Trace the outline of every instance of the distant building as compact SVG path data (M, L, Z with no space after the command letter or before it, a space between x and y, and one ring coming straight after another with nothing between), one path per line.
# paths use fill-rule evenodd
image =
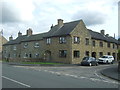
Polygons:
M2 58L2 45L6 43L7 43L7 39L1 35L0 36L0 61Z
M109 34L105 34L105 30L100 30L100 34L99 32L96 32L86 28L86 26L82 20L74 21L65 23L64 24L62 19L58 19L58 21L57 25L53 26L54 25L51 26L49 31L45 33L37 34L33 35L32 32L33 32L32 29L28 29L26 33L26 35L22 35L21 31L20 33L19 31L18 36L14 41L11 36L9 39L11 40L8 43L4 44L4 49L3 54L4 52L4 58L13 61L13 60L18 61L39 61L58 62L70 64L77 64L81 62L83 57L87 56L91 56L97 58L98 58L104 55L113 55L115 59L116 60L117 60L118 46L118 40L117 40L113 37L109 36Z

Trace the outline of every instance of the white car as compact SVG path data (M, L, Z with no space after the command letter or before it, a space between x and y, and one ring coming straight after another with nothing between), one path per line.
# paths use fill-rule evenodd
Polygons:
M114 58L113 56L109 55L106 55L102 56L102 57L98 59L98 63L109 63L113 64Z

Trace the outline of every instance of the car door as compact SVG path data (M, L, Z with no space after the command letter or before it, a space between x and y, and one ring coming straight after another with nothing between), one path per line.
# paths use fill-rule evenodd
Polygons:
M92 61L92 65L96 65L96 59L94 58L93 57L91 63Z

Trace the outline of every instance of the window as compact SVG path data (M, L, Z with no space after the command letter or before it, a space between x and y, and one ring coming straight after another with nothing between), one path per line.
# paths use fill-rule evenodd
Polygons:
M90 39L86 38L86 43L84 44L89 45L89 40Z
M32 58L32 54L30 52L29 57Z
M74 51L74 58L79 58L80 56L80 52L78 51Z
M47 38L46 44L47 42L47 44L51 44L51 38Z
M59 57L67 57L67 50L59 50Z
M99 57L102 57L103 56L103 52L99 52Z
M66 37L59 37L59 43L61 44L66 43Z
M25 43L24 46L24 48L27 48L28 47L28 43Z
M26 52L24 58L27 58L28 56L28 54Z
M92 41L92 45L95 46L95 41Z
M110 51L109 53L108 51L108 55L111 55Z
M113 42L113 50L115 48L115 44Z
M16 46L13 46L13 50L17 50Z
M109 49L110 47L110 43L108 41L107 46Z
M35 58L39 58L39 53L35 53Z
M100 42L99 45L101 47L103 47L103 42Z
M89 56L89 51L86 51L85 54L87 56Z
M34 47L37 48L39 47L39 43L34 43Z
M80 38L75 36L74 39L74 43L75 43L79 44L80 42Z

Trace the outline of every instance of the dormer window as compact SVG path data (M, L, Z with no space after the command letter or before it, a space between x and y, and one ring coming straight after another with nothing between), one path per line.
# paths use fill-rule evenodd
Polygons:
M39 47L39 43L37 41L35 44L34 42L34 47L37 48Z
M27 48L28 47L28 43L25 43L24 46L24 48Z
M46 42L47 44L51 44L51 38L47 38Z
M66 42L66 37L59 37L59 43L61 44L65 44Z
M75 45L76 43L79 44L80 42L80 37L76 37L75 35L74 40Z

